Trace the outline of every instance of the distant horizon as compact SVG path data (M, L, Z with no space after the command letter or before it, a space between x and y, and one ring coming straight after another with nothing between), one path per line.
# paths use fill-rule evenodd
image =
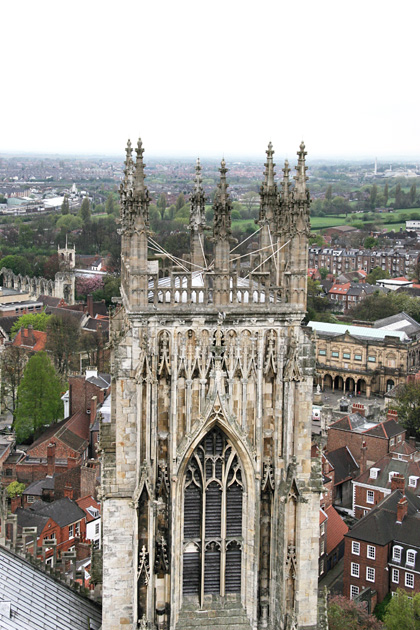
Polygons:
M369 154L349 155L338 154L334 155L327 155L320 153L311 155L308 150L307 163L313 162L350 163L375 163L376 159L378 166L394 162L410 163L420 161L420 154L394 154L373 156ZM101 159L124 162L125 158L125 152L114 153L110 152L93 152L85 151L77 152L55 151L0 151L0 158L10 159L15 158L30 158L41 159L45 158L54 159ZM219 161L224 157L226 161L235 161L252 162L265 161L265 150L258 154L239 154L223 152L219 155L211 154L192 155L188 153L182 154L171 153L161 154L151 152L149 153L145 149L144 158L147 166L147 160L159 161L160 160L194 162L198 157L203 161ZM292 168L295 155L291 156L287 153L279 154L274 158L279 161L288 159Z

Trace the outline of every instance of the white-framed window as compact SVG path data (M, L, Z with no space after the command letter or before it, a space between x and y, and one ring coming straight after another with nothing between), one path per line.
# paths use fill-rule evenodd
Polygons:
M95 526L95 535L98 535L100 530L100 526L99 523L96 523Z
M390 441L390 446L394 446L395 442L395 438L392 438Z
M75 534L76 536L80 536L80 522L77 522L75 525Z
M406 559L406 565L412 567L414 567L415 563L416 552L417 551L409 549L411 550L407 550Z
M367 545L367 557L374 560L375 558L375 553L376 549L375 546L369 545Z
M415 487L417 486L417 482L419 478L418 476L409 476L409 486L411 487Z
M367 581L374 582L375 580L375 569L371 567L367 567L366 570L366 579Z
M393 553L392 558L394 561L401 562L402 551L402 547L397 545L394 545L393 549Z
M351 562L351 576L359 578L360 574L360 567L358 563Z
M398 443L401 443L402 439L402 437L400 434L397 439Z
M394 568L392 570L392 582L396 584L400 583L399 582L399 570Z
M359 593L359 587L357 586L351 585L350 588L350 599L354 599Z
M367 494L366 499L367 503L372 504L374 504L374 491L372 490L367 490Z
M72 524L73 525L69 525L69 539L72 538L74 538L74 525Z
M320 555L324 554L325 552L325 541L323 537L320 542Z
M370 470L370 478L375 479L377 479L380 469L375 467L372 467Z
M360 555L360 543L355 541L352 541L352 554L356 555Z
M35 501L35 496L33 495L27 495L27 503L34 503Z
M407 573L405 575L405 586L409 588L414 588L414 575L415 574Z
M324 572L324 559L321 559L319 562L319 575L323 574Z
M52 557L51 557L47 559L46 558L45 565L49 566L53 566L53 562L54 558Z

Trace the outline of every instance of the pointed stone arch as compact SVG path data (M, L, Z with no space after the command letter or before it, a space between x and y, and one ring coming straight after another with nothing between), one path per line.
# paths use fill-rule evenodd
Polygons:
M185 482L189 463L197 448L201 443L213 430L218 429L222 432L236 453L241 466L243 487L242 502L242 515L241 558L240 599L250 618L257 619L257 600L255 596L257 589L257 574L251 569L258 560L258 542L256 536L256 497L259 490L253 456L235 421L229 417L223 408L219 397L217 397L210 413L198 432L193 436L183 454L179 463L175 489L172 503L174 510L178 512L173 519L173 557L174 577L172 585L173 597L172 601L179 602L179 608L174 613L176 618L181 608L184 596L183 591L183 563ZM238 547L234 546L231 551L238 553ZM193 539L190 544L198 544ZM212 550L215 554L217 549Z

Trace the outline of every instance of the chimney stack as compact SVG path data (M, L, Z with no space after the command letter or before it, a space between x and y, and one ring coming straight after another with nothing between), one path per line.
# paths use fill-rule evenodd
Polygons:
M403 494L403 496L400 500L397 505L397 523L402 524L403 520L407 513L407 510L408 506L406 497Z
M361 450L360 470L360 474L362 474L366 471L367 467L367 460L366 455L367 449L367 445L365 440L363 440Z
M47 476L53 477L55 470L55 460L56 444L54 443L49 443L47 447Z
M404 493L405 485L405 478L401 474L397 474L392 477L391 482L391 492L392 492L397 489Z

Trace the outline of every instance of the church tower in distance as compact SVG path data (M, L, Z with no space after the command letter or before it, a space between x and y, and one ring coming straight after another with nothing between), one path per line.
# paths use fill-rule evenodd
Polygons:
M145 181L144 149L139 139L134 158L130 141L126 150L125 173L120 189L121 203L120 233L122 238L121 301L112 319L112 408L110 422L102 422L100 440L102 463L103 534L103 630L163 629L313 630L317 627L319 494L322 489L319 462L311 462L311 419L314 360L312 346L301 325L305 313L310 199L306 184L305 145L301 144L293 183L287 161L277 186L272 144L268 146L258 223L259 246L252 254L250 271L241 272L239 246L232 237L230 200L226 162L222 160L213 207L213 257L206 255L205 201L199 160L190 199L190 251L182 260L171 255L172 269L164 274L147 256L161 250L149 228L149 194Z

